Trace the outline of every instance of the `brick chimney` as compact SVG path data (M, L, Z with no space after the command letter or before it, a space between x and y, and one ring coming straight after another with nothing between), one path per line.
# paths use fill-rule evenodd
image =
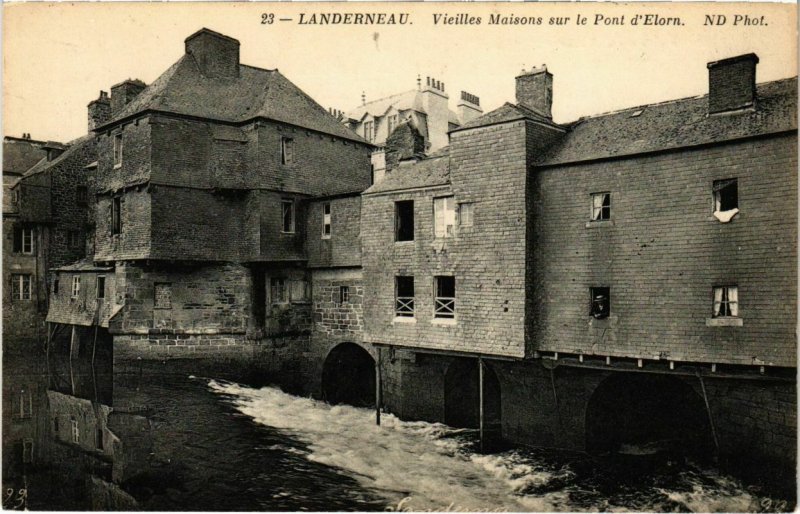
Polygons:
M457 106L457 113L460 123L463 125L483 114L483 112L480 106L480 98L465 91L461 91L461 98Z
M547 71L546 65L543 64L539 69L535 67L528 71L523 71L520 75L516 77L516 103L536 112L549 119L553 119L551 111L552 105L553 81L553 75Z
M755 106L756 96L756 66L759 61L758 55L752 53L742 55L708 63L707 67L709 71L709 114L728 112Z
M147 85L139 79L129 79L111 87L111 96L110 100L111 112L111 117L115 116L143 90Z
M91 131L111 120L111 105L108 93L101 90L98 98L88 104L88 130Z
M239 50L240 45L239 41L219 33L204 28L185 39L185 53L193 57L204 76L213 78L238 77L240 57Z

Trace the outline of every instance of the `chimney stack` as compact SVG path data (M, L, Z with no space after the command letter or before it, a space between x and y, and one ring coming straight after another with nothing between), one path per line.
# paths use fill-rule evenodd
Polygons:
M553 75L547 71L546 65L543 64L540 68L533 68L527 72L523 71L520 75L516 77L516 103L536 112L549 119L552 119L552 113Z
M185 39L185 53L193 57L203 75L210 78L234 78L239 76L240 50L240 44L238 40L213 31L206 28L203 28Z
M113 86L112 85L110 103L111 111L111 117L115 116L143 90L146 86L146 84L140 80L136 79L135 80L129 79Z
M483 112L480 106L480 100L477 96L461 90L461 95L459 103L457 105L457 113L460 123L463 125L483 114Z
M759 59L756 54L751 53L708 63L707 67L709 71L709 93L708 98L709 114L728 112L754 107L756 99L756 69Z
M99 94L99 97L88 104L88 128L89 132L111 120L111 105L108 93L101 90Z

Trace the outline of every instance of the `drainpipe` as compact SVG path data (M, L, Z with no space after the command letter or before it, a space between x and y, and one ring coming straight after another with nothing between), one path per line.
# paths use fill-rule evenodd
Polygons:
M379 347L377 350L377 357L375 367L375 397L376 419L376 425L381 426L381 383L382 379L381 372L381 350Z
M484 369L482 357L478 357L479 379L479 420L480 442L480 451L484 452Z

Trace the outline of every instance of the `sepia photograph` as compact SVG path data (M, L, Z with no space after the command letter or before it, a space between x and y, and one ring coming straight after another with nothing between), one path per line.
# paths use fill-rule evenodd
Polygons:
M798 170L797 5L792 3L394 2L13 2L2 5L3 100L2 337L2 508L33 511L792 512L797 509Z

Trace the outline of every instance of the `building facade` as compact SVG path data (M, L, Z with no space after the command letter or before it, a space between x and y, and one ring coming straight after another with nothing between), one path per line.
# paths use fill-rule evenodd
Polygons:
M433 138L414 120L399 120L386 135L383 179L373 182L375 127L366 139L342 124L276 71L241 65L238 41L205 28L186 39L186 54L151 85L129 80L111 88L109 119L94 126L97 157L91 184L93 230L87 259L56 265L48 319L78 354L98 341L113 345L115 362L141 358L195 358L213 363L243 362L286 387L339 403L374 404L401 417L482 428L513 442L601 453L658 439L681 448L773 466L781 478L793 480L796 446L797 78L755 85L757 58L753 53L709 64L709 94L557 123L552 119L553 75L543 66L516 76L516 102L448 127L447 141L432 152Z

